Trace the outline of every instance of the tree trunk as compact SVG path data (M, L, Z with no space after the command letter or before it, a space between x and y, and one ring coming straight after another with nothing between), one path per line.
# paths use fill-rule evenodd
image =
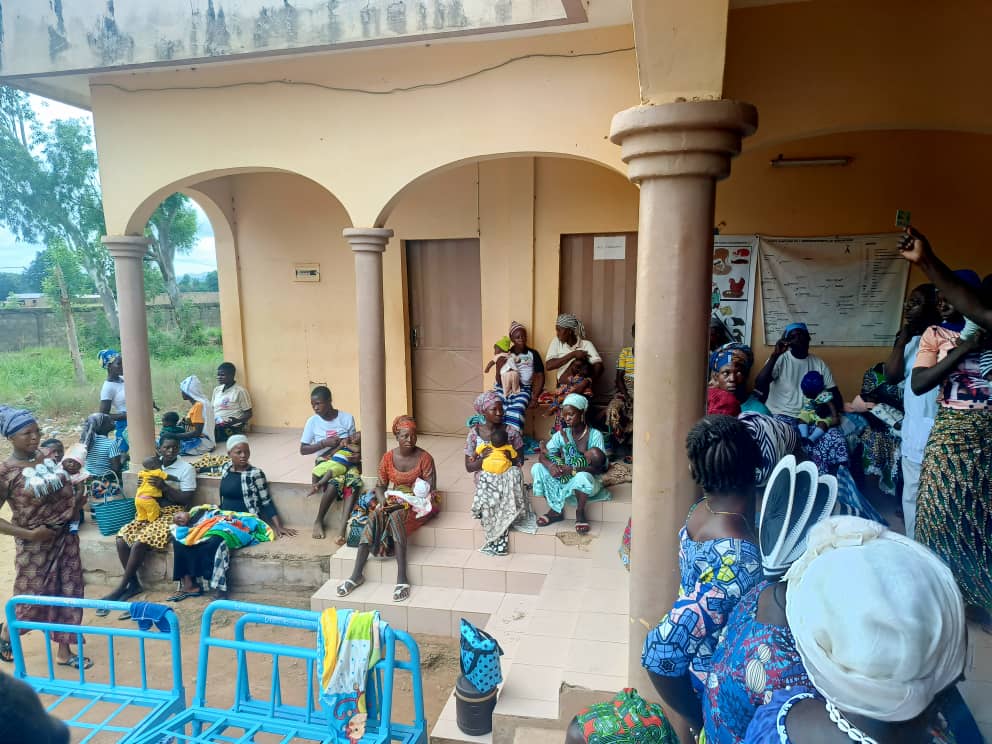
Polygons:
M72 308L63 272L60 265L54 264L54 273L59 289L61 307L66 328L67 341L74 368L76 381L80 385L86 384L87 380L82 362Z
M105 275L94 272L88 272L96 287L98 293L100 297L104 312L112 332L116 335L120 333L118 304L108 279Z
M174 265L168 265L162 260L160 251L156 251L156 256L159 267L163 277L166 292L169 298L176 327L180 328L180 311L182 303L182 297L175 274Z

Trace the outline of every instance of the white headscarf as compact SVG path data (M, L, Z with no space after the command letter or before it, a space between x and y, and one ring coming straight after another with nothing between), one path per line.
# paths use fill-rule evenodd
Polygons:
M957 680L963 671L966 651L966 629L963 602L952 573L936 555L919 544L876 523L856 517L842 516L825 519L810 530L805 554L787 571L787 617L796 645L811 680L820 693L842 711L863 715L887 722L911 720L925 710L937 694Z
M195 401L202 404L202 414L204 422L203 430L200 436L207 439L212 447L215 443L213 434L214 416L214 411L211 399L205 395L200 381L196 375L191 375L184 379L179 386L181 392L187 395Z

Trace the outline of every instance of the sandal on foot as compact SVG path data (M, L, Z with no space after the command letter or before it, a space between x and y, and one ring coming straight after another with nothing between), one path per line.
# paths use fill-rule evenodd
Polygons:
M352 593L356 589L364 584L364 578L363 578L357 582L351 579L346 579L337 587L336 592L338 597L345 597Z
M13 661L12 645L9 639L5 640L0 640L0 661L7 663L12 663ZM0 621L0 631L2 631L4 624Z
M587 535L590 531L590 523L582 521L577 521L575 525L575 530L577 534L582 535Z
M65 666L77 669L79 669L81 663L84 670L90 669L93 665L92 661L89 657L81 656L77 654L64 661L57 661L58 666Z
M550 511L549 512L537 518L537 525L540 527L545 527L564 520L563 514Z
M179 590L165 599L167 601L177 603L190 598L202 597L204 593L202 587L192 591Z
M401 602L409 599L411 587L411 584L399 583L394 587L393 598L393 602Z
M119 598L120 601L125 601L134 597L142 593L144 589L136 582L130 582L127 586Z

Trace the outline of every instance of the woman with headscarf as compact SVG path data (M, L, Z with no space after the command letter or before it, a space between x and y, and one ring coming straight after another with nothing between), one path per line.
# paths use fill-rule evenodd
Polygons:
M798 464L790 454L778 463L764 492L758 534L761 555L763 580L742 598L730 614L719 643L713 654L701 704L707 744L740 744L757 709L767 701L775 690L811 684L798 654L784 614L785 586L780 580L792 563L803 554L809 529L830 515L836 502L837 484L834 476L820 476L812 462Z
M413 417L404 415L394 419L392 430L398 446L384 454L379 465L374 505L368 505L368 520L360 542L352 575L337 587L337 596L345 597L364 583L364 568L370 554L381 556L395 555L397 563L397 579L393 594L393 602L402 602L409 598L411 586L407 573L407 536L438 514L440 510L440 499L436 486L436 470L434 460L429 453L417 446L417 426Z
M738 395L738 388L743 387L744 379L744 373L743 368L734 352L730 350L719 350L712 353L709 365L710 375L709 384L707 390L707 406L706 411L707 415L718 414L736 416L741 413L741 405Z
M127 426L127 417L122 355L116 349L103 349L98 354L102 367L106 370L107 376L101 388L99 412L110 416L115 425L116 435L121 453L128 451L125 433Z
M507 555L509 548L509 530L513 528L532 533L536 532L536 521L523 485L522 467L524 446L520 432L505 421L503 405L499 395L494 392L485 392L477 398L474 405L476 413L485 421L470 426L465 445L465 466L467 471L474 474L476 492L472 508L472 515L481 522L487 540L479 551L491 555ZM494 432L504 432L507 442L518 454L509 469L502 473L487 472L483 468L483 460L489 454ZM484 448L479 452L480 444Z
M192 404L185 418L186 429L184 433L175 435L180 442L180 455L201 455L212 451L215 447L212 430L212 426L207 424L214 421L214 413L211 400L205 393L197 376L191 375L183 380L179 386L183 399Z
M15 539L15 567L14 594L82 598L84 587L78 533L70 531L70 525L81 505L68 478L41 478L33 470L48 458L48 451L39 450L40 433L37 421L28 411L4 407L0 411L0 432L8 441L12 449L11 455L0 465L0 506L7 504L11 513L9 520L0 518L0 532ZM17 605L16 612L18 620L79 625L82 619L82 609L39 605ZM71 651L70 645L77 642L74 633L59 631L51 633L51 640L58 645L56 664L75 668L92 666L91 660ZM13 661L8 627L0 629L0 661Z
M555 370L555 383L557 384L563 377L567 378L571 374L570 369L574 360L582 359L588 362L591 367L594 381L602 374L603 368L602 359L596 348L585 336L585 328L581 321L572 314L563 313L556 319L556 337L550 344L545 359L546 370Z
M564 519L563 511L566 503L576 503L576 532L582 536L591 530L584 508L589 501L610 500L611 494L602 484L602 476L607 467L606 449L603 434L598 430L589 426L585 419L589 400L582 395L572 394L566 397L563 407L564 429L555 432L546 448L542 447L539 462L534 464L531 471L534 495L545 498L550 511L538 518L538 526L548 526Z
M544 388L545 374L545 367L539 352L528 346L527 332L522 324L512 320L508 334L511 344L508 354L513 360L520 378L520 391L507 395L502 386L500 374L506 359L499 360L496 365L496 381L494 389L502 398L505 424L522 433L528 408L536 406L536 398Z
M734 417L716 415L704 417L687 435L686 448L691 475L704 494L689 510L679 534L680 590L671 610L646 637L641 662L666 705L686 721L696 736L702 725L700 702L711 666L712 656L730 611L761 579L761 559L756 537L755 521L756 479L761 463L759 450L746 426Z
M785 573L784 614L812 688L779 689L755 715L744 739L746 744L806 744L810 742L857 741L884 744L949 741L936 725L936 716L942 693L948 692L963 674L966 657L966 626L963 603L951 571L927 548L874 522L846 516L826 519L809 530L806 551ZM893 623L893 608L898 608L898 621Z
M619 455L625 455L624 459L628 463L632 462L631 443L633 432L633 412L635 369L635 347L633 341L636 327L632 324L631 328L632 346L622 348L618 358L615 385L615 393L606 410L606 422L612 435Z

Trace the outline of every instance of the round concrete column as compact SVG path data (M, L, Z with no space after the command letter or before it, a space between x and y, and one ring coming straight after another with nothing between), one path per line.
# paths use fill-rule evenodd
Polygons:
M630 179L640 187L636 311L637 386L634 411L635 423L630 594L629 683L646 695L657 696L639 661L645 636L671 607L679 591L678 531L697 492L688 470L684 444L687 432L703 414L710 307L715 190L716 181L729 175L731 158L739 153L742 138L756 131L757 113L752 105L730 101L707 101L636 107L617 114L612 121L611 140L621 146Z
M144 236L104 236L102 240L114 260L120 319L120 330L124 369L129 444L132 469L141 470L141 461L155 452L155 432L144 284L143 263L150 241Z
M342 232L354 251L356 296L358 303L357 317L360 406L362 437L362 472L368 479L376 475L380 460L386 449L386 412L385 345L382 267L382 255L393 233L391 229L373 228L348 228Z

